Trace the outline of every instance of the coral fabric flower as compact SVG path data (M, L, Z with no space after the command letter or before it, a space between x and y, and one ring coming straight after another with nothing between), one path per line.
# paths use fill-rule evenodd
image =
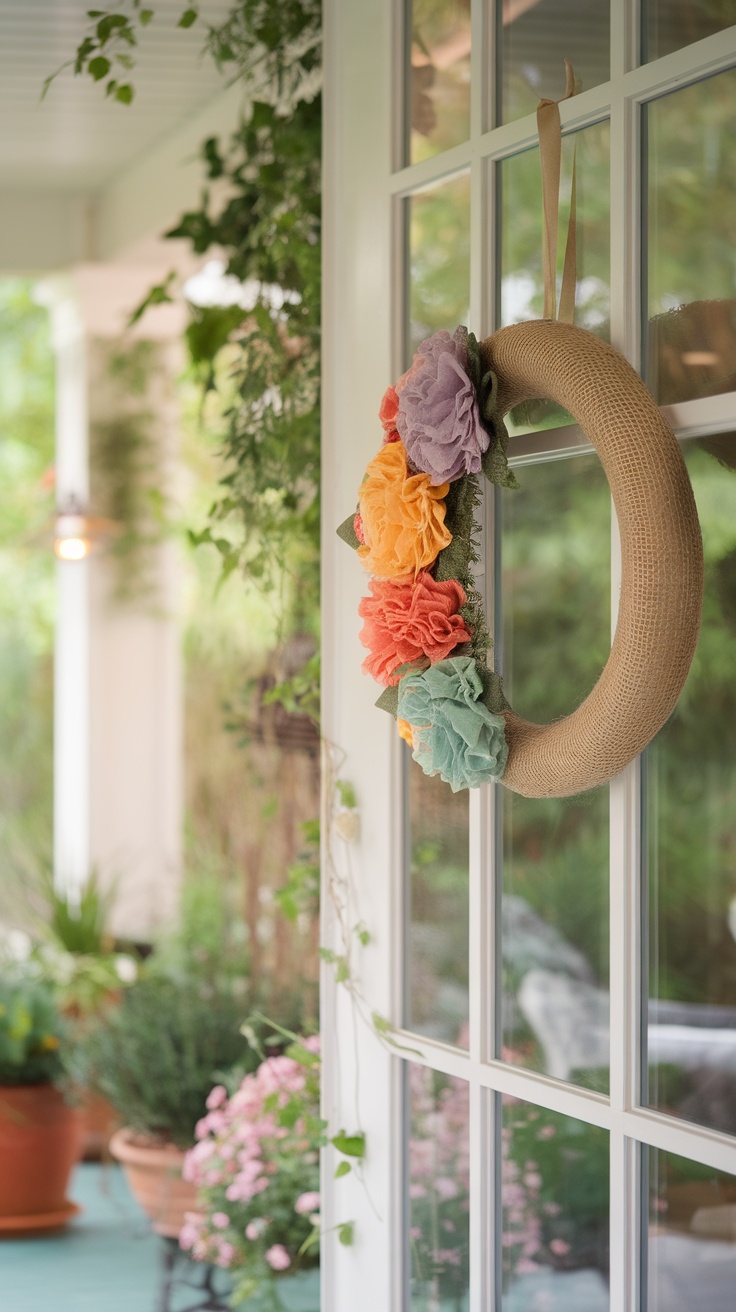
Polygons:
M398 409L398 395L395 387L390 386L385 393L379 411L379 418L384 429L383 443L400 441L400 437L396 427L396 421Z
M449 545L452 536L446 527L444 498L449 489L448 484L433 486L427 474L409 475L404 445L399 440L384 446L369 464L359 494L360 513L365 541L357 550L367 570L382 578L393 578L416 574L432 565L442 549Z
M280 1244L274 1244L265 1252L265 1259L274 1271L281 1271L287 1269L291 1264L291 1259L288 1252L284 1246Z
M429 474L433 485L454 481L464 475L480 472L482 455L488 449L490 438L482 424L473 385L468 375L467 330L460 326L452 337L446 332L437 332L420 345L410 369L398 382L399 399L396 425L410 459L417 468Z
M431 776L438 774L456 792L463 787L475 787L503 775L508 755L504 718L488 710L482 700L483 686L475 661L470 657L458 657L441 662L418 674L409 673L400 680L398 714L412 725L413 756L425 773Z
M471 635L459 611L467 599L462 586L454 580L436 582L428 572L420 572L415 579L372 579L370 585L371 597L362 598L358 610L365 623L359 638L370 653L363 664L363 670L384 685L397 685L400 677L394 672L403 665L426 661L434 663L445 660L459 644L470 641Z

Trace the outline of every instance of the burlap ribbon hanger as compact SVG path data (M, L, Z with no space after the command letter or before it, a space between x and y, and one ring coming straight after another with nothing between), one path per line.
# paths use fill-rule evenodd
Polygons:
M570 98L580 90L571 61L565 57L566 86L564 95L558 101L546 98L541 100L536 111L542 176L543 210L544 231L543 236L544 318L573 324L576 286L577 241L576 222L576 145L573 157L570 215L567 236L559 305L557 311L556 274L562 136L559 103Z

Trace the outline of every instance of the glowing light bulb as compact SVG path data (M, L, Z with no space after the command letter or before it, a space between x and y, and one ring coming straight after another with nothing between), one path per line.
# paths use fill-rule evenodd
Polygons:
M78 561L84 559L88 553L89 549L89 542L80 537L58 538L55 543L55 553L59 559L67 561Z

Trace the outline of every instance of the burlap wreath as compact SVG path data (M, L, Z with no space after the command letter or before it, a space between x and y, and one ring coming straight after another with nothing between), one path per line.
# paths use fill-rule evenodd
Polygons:
M527 722L510 709L503 711L509 752L502 783L528 797L567 796L608 782L647 746L673 711L689 670L698 638L703 592L703 558L701 534L691 486L677 440L639 377L621 354L587 331L550 319L504 327L479 345L483 364L498 376L500 412L504 414L522 401L549 397L571 412L599 454L612 493L621 539L622 576L617 625L609 659L594 689L574 712L553 724L539 725Z

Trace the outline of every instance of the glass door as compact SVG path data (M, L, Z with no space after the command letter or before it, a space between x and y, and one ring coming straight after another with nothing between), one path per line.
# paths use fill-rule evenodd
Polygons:
M375 934L355 968L367 982L367 1015L386 1006L395 1047L366 1038L358 1083L385 1090L380 1158L365 1160L365 1183L381 1189L382 1223L367 1226L363 1252L338 1254L327 1280L328 1309L363 1308L357 1274L371 1254L387 1273L382 1306L400 1312L733 1312L736 1268L736 697L736 264L732 217L736 206L736 31L723 4L570 0L409 0L383 8L374 46L378 130L350 174L353 207L333 220L354 263L347 308L362 319L353 341L368 351L363 392L372 411L424 336L465 323L481 338L508 323L542 317L542 184L534 114L539 97L564 94L564 57L571 59L582 88L560 106L563 129L561 233L568 218L573 150L577 146L578 261L575 322L618 346L639 370L681 439L701 518L706 560L706 596L700 645L677 710L648 751L609 786L570 799L532 800L493 786L459 794L423 775L405 745L394 742L360 686L356 620L330 614L325 652L339 683L325 706L329 739L363 780L359 802L370 828L350 857L350 879ZM606 660L616 616L619 547L606 479L585 435L565 412L544 401L511 414L511 457L521 488L486 494L482 580L506 695L520 714L543 723L567 714L588 694ZM346 1108L345 1056L356 1015L326 969L326 1015L335 1028L330 1052L342 1071L328 1110ZM369 37L352 2L331 15L357 71ZM338 464L338 404L328 423L328 469ZM366 460L378 444L370 413L359 429ZM332 1181L325 1182L334 1221L349 1202ZM360 217L361 199L370 193L375 224ZM361 770L364 751L375 751L372 770Z

